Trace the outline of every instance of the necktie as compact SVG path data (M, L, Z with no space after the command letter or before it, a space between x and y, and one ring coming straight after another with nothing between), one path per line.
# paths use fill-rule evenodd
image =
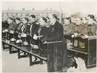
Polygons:
M24 24L21 29L23 33L24 28Z

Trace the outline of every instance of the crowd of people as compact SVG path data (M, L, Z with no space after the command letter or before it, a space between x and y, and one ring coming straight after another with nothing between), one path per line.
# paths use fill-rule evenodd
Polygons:
M60 61L59 58L62 59L62 57L59 57L63 55L63 53L62 54L61 52L63 52L63 44L62 45L63 41L62 43L64 37L63 36L63 28L62 24L57 21L59 20L56 14L51 14L49 15L47 16L49 17L40 17L37 19L35 15L30 15L29 17L25 17L21 18L17 17L16 18L8 17L8 19L7 20L2 22L2 28L3 30L2 31L4 40L6 37L7 39L6 41L9 43L13 42L18 45L20 46L21 45L26 47L30 47L30 50L32 47L32 49L36 49L40 48L41 51L43 51L42 54L43 52L46 53L47 58L49 63L48 64L48 71L55 71L59 69L60 68L61 68L60 71L62 68L63 61L59 63L59 65L56 65L56 69L52 66L54 62L56 57L55 56L57 55L53 56L51 56L55 54L55 53L54 54L55 50L59 50L56 53L57 54L60 50L60 56L59 54L58 59L57 63L58 62ZM49 44L48 50L49 48L48 52L46 49L47 49L47 43L49 43L48 46ZM55 42L60 42L58 43L59 45L54 44L52 43L57 43ZM7 37L6 35L7 32ZM29 51L29 48L27 48L28 49ZM43 55L45 55L44 53ZM51 49L52 48L54 49Z
M36 44L37 44L39 43L35 40L42 39L42 37L41 35L40 37L41 33L38 34L39 30L39 28L43 27L48 28L48 23L46 22L48 22L47 18L43 17L40 17L38 20L35 15L31 15L28 17L22 17L24 18L16 17L17 18L12 17L8 17L7 20L2 21L2 32L4 33L5 32L9 32L10 34L8 38L9 39L12 41L14 41L15 39L16 43L23 42L19 39L22 37L26 37L21 40L25 41L27 42L23 44L27 45L25 44L30 44L31 40L30 42L31 38L31 36L34 42L31 43ZM43 33L41 34L46 34L43 30Z
M93 36L96 35L97 21L96 17L92 14L90 14L86 16L82 16L76 14L69 16L65 17L65 16L61 18L59 18L57 14L55 17L57 17L57 21L61 22L60 21L60 19L63 26L64 30L64 34L69 33L77 33L89 36ZM13 15L7 15L4 17L3 15L2 19L3 17L2 21L2 25L3 23L2 28L6 29L4 28L10 27L8 28L16 31L18 30L19 33L22 32L32 35L30 34L31 32L30 27L31 23L35 22L35 24L39 24L39 26L44 26L49 27L50 25L50 21L53 22L53 20L51 20L47 17L49 16L43 16L45 17L34 15L32 15L28 14L30 15L21 16L15 15L17 16ZM20 27L24 24L30 25L25 29L25 30L26 31L20 30ZM41 21L43 20L44 22ZM11 25L8 24L13 24ZM26 30L27 29L28 27L28 30ZM44 23L45 21L45 25Z
M91 14L82 16L80 15L78 15L74 14L76 15L72 15L69 17L65 18L64 23L64 30L66 34L66 32L69 33L76 33L89 36L95 36L96 34L97 24L97 20L95 16Z
M53 71L61 71L63 67L63 65L66 66L66 61L65 63L66 58L66 54L63 53L66 53L66 48L65 51L63 47L66 47L63 45L64 35L67 34L73 34L75 35L73 36L81 35L86 37L88 36L92 36L96 35L97 25L97 21L94 15L89 15L85 17L81 17L76 15L69 16L67 17L63 17L61 20L62 21L60 24L60 19L58 17L56 14L48 14L47 16L43 16L37 17L36 15L32 14L24 17L12 16L7 17L7 19L3 18L2 21L2 36L4 40L6 37L8 43L13 42L18 45L22 45L22 46L34 48L36 49L41 48L41 51L45 51L43 52L46 53L46 57L48 57L48 64L48 71L52 72ZM48 56L47 55L47 51L44 50L47 49L47 43L48 45ZM58 54L57 61L55 61L56 55L57 54ZM62 61L63 57L65 58L64 62ZM56 67L51 66L54 64ZM77 34L74 34L75 32ZM57 53L60 52L60 54ZM55 43L57 44L54 44ZM29 51L29 48L28 49ZM53 55L55 56L52 56Z

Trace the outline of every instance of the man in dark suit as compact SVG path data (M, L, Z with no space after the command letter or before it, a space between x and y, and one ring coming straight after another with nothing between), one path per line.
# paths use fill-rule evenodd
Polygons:
M8 32L8 29L9 25L7 21L8 20L2 20L2 38L7 39L8 35L7 37Z
M47 57L47 44L42 43L45 41L47 34L48 36L49 27L46 26L48 26L47 22L47 18L46 17L42 17L39 19L40 27L38 31L38 35L39 43L39 47L41 52L40 53L41 56Z
M49 44L47 45L48 51L48 58L47 56L48 62L48 71L50 72L54 72L59 71L57 72L62 72L63 68L63 67L66 63L67 62L63 61L64 59L62 58L65 58L66 61L66 49L64 49L65 47L64 39L63 34L63 28L62 24L59 23L58 20L57 16L54 14L53 15L49 15L50 24L51 24L49 28L49 30L46 41L48 42L43 42Z
M22 32L21 37L22 35L22 41L25 43L27 43L26 47L28 45L29 47L30 43L30 34L29 36L30 32L30 24L28 23L29 19L26 17L24 18L22 18L23 26L21 28Z
M13 17L9 17L7 21L9 25L8 29L9 31L9 36L8 38L10 41L13 37L14 39L14 34L15 26L14 28L15 24L14 19Z
M30 28L30 32L31 40L31 44L39 45L38 44L38 40L33 38L35 36L33 35L38 35L38 30L40 26L37 22L36 17L35 15L30 15L29 20L30 26L31 24Z
M7 29L8 29L9 25L7 21L7 20L3 21L2 22L2 30Z
M20 18L16 17L18 18L15 18L15 22L16 26L15 27L14 25L15 29L14 28L15 32L14 36L17 41L18 38L19 40L18 35L20 32L19 33L18 29L21 23Z

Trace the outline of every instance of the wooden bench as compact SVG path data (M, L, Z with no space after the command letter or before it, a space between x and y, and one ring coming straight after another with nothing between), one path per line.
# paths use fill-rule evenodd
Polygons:
M10 46L9 51L11 53L13 53L12 48L13 46L16 50L17 48L18 58L25 57L27 57L28 55L30 62L30 66L34 64L44 63L43 62L43 61L47 61L47 58L40 56L40 54L36 53L34 53L34 50L28 50L28 48L26 47L22 47L24 46L20 47L14 44L5 42L6 41L2 40L2 43L6 44ZM32 62L32 56L36 57L35 58L34 62ZM24 55L21 55L21 53L24 53ZM39 61L36 60L39 59ZM14 53L15 53L15 52L14 51Z

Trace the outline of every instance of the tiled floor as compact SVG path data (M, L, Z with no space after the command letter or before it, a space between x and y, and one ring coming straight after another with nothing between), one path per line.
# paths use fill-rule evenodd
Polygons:
M3 51L2 54L2 63L3 73L26 73L35 72L33 73L38 72L43 72L41 73L46 72L47 72L47 64L41 64L30 66L29 65L29 58L28 57L24 58L22 58L18 59L17 53L13 54L9 54L8 50L7 49ZM91 72L95 72L96 70L96 68L86 69L85 67L84 70L80 69L81 67L79 69L75 69L71 68L67 71L70 72L75 72L80 71Z

